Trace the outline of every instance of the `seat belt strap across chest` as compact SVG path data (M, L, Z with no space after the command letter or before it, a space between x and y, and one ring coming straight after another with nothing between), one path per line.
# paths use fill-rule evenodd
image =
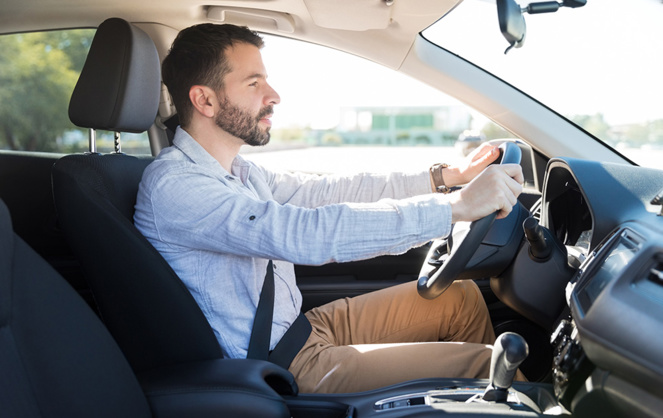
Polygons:
M256 312L247 354L247 358L265 360L270 361L287 369L310 335L312 328L305 315L301 312L273 350L269 351L271 336L275 292L273 260L269 260L267 269Z
M252 330L247 354L247 358L253 359L268 360L273 316L274 294L274 280L273 261L269 260L267 267L267 271L260 295Z

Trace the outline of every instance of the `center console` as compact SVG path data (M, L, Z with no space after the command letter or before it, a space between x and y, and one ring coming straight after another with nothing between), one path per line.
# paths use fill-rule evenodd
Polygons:
M546 414L564 414L564 409L560 408L553 394L551 384L515 382L508 392L508 396L505 402L492 402L481 400L489 381L481 379L422 379L367 392L331 395L301 394L296 397L285 399L293 417L322 417L326 418L367 417L484 417L542 417ZM336 402L335 406L343 403L348 409L326 409L325 404L318 404L320 408L313 413L310 407L318 402Z

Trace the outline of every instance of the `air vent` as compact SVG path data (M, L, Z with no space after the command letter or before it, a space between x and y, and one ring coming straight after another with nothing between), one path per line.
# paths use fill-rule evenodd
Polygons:
M643 265L638 278L634 282L634 287L639 293L648 298L654 300L661 306L663 306L663 253L656 253L649 262Z

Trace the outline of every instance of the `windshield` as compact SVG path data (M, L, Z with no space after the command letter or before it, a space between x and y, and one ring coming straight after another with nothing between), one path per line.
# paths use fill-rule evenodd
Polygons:
M504 53L508 44L500 33L495 0L465 0L462 4L422 33L428 40L476 64L533 97L586 130L639 165L659 168L663 150L663 56L660 43L663 38L663 4L660 0L588 0L584 8L561 8L555 13L525 15L527 30L524 45ZM519 5L524 8L529 3L523 2Z

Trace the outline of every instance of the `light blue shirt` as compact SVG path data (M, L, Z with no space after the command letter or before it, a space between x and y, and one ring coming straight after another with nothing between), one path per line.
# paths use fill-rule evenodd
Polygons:
M237 155L230 174L186 132L178 127L173 146L164 149L145 171L138 192L135 216L136 226L165 258L195 298L214 331L225 356L245 359L254 317L269 259L274 260L275 298L271 345L272 350L300 313L302 297L295 280L294 264L317 265L366 259L381 255L401 253L449 233L451 222L451 209L446 195L432 194L428 171L415 174L361 174L348 177L310 175L272 172Z

